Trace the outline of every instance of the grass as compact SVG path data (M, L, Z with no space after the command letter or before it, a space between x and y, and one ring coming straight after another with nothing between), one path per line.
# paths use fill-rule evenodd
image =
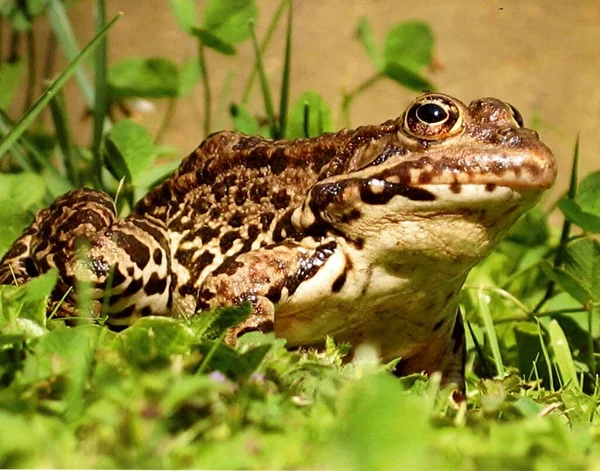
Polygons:
M58 278L52 271L22 286L0 286L0 467L110 468L405 469L589 469L600 463L597 365L600 329L597 318L600 295L600 245L594 235L600 233L600 171L577 179L578 146L575 147L570 192L555 205L566 216L563 228L550 228L547 213L538 206L523 217L491 256L473 270L462 293L461 307L468 324L467 399L457 405L435 376L393 377L371 349L361 348L351 362L344 361L349 347L328 341L325 351L287 351L284 341L269 334L247 333L235 349L221 343L225 330L248 315L248 308L223 309L185 320L145 318L118 334L83 317L70 326L46 312L48 297ZM259 12L252 0L209 1L200 18L194 0L169 1L183 33L198 44L197 53L180 66L167 58L130 58L112 66L106 63L105 35L116 19L106 23L104 1L96 1L97 36L79 52L66 13L58 0L33 13L48 16L56 38L71 62L19 121L2 112L0 122L0 225L0 253L4 253L38 209L71 188L86 185L123 195L117 201L120 214L126 214L135 200L173 169L173 164L156 164L156 158L172 152L135 121L115 119L115 110L127 110L130 98L167 99L170 106L158 135L164 135L177 102L197 86L211 96L210 54L235 54L237 43L252 40L257 60L240 100L230 110L205 101L205 132L213 131L211 123L231 119L235 129L276 137L311 136L333 128L332 112L320 94L308 90L290 107L292 2L281 0L262 40L250 30ZM416 21L397 24L384 36L382 50L366 18L358 26L358 38L374 66L373 76L342 96L340 115L349 122L351 102L378 80L389 79L412 89L435 88L422 74L431 59L435 36L428 25ZM62 86L74 74L93 117L90 145L77 147L71 139ZM283 18L287 28L280 93L271 90L262 63L271 39ZM253 114L244 105L257 75L266 108ZM93 85L80 65L95 46L95 79ZM54 133L44 130L38 117L49 103ZM13 27L22 5L0 20L3 29ZM407 54L406 42L418 45L419 56ZM0 93L16 89L13 84L0 81ZM255 116L268 116L266 124ZM20 80L16 66L13 80Z

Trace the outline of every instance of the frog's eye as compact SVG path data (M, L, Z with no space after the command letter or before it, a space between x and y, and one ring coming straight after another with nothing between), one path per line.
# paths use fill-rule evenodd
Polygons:
M524 127L524 122L522 116L518 110L512 105L508 103L509 108L511 112L513 118L519 127Z
M437 140L446 138L454 135L460 132L463 126L463 121L462 114L458 106L448 97L441 95L426 95L415 100L410 106L405 114L404 123L404 130L412 136L420 139L431 140Z

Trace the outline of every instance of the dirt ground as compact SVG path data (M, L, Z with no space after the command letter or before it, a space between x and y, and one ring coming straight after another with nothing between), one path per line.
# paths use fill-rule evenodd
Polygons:
M388 29L398 22L410 19L426 20L431 26L436 37L436 58L441 67L427 74L438 90L468 101L481 96L493 96L514 104L530 124L534 119L542 138L554 151L559 161L559 183L552 193L555 197L567 185L571 157L576 136L581 136L582 174L600 168L600 53L600 3L596 0L444 0L421 2L410 0L295 0L294 7L292 77L292 101L306 89L317 90L331 103L338 123L342 89L353 89L373 73L373 67L354 34L361 15L368 18L381 44ZM165 0L106 0L110 18L120 10L124 15L109 35L109 55L112 62L130 56L168 56L181 63L195 53L195 43L179 30ZM415 94L389 81L381 81L353 103L351 111L352 125L376 123L398 115ZM202 94L199 86L191 98L178 103L172 125L163 142L180 147L183 156L202 140ZM238 56L231 58L208 52L213 92L216 97L231 70L235 75L231 97L238 100L253 60L253 53L249 43L240 47ZM80 44L93 35L93 2L84 0L69 10ZM283 28L278 29L266 60L266 67L271 84L276 88L280 81L284 40ZM258 0L260 15L258 27L260 37L279 2L274 0ZM159 102L154 110L143 114L141 120L155 130L164 113L165 103ZM83 105L74 84L69 84L66 94L70 107L82 111ZM84 138L90 123L72 122L80 138ZM262 110L261 97L257 86L252 101L254 110ZM42 46L47 39L47 29L42 25L37 38ZM231 123L221 119L218 127L227 128Z

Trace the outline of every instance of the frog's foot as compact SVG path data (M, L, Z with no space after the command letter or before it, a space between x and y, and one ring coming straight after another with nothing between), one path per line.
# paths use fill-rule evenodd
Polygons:
M98 308L105 297L106 290L110 289L108 312L110 325L125 325L141 315L155 313L165 309L169 298L170 273L166 232L159 221L134 215L122 220L117 220L112 199L104 193L88 189L78 189L61 196L48 208L38 212L33 223L13 245L0 263L0 283L23 282L54 267L58 270L59 279L53 295L55 307L61 299L57 312L59 316L71 317L75 311L76 301L74 289L77 281L86 280L89 284L89 295L96 314L102 311Z
M465 391L465 379L466 341L464 325L462 316L459 309L452 330L448 331L447 335L433 339L424 350L413 357L401 361L396 368L394 372L397 376L401 376L413 373L424 372L431 374L437 371L442 373L442 385L455 384L461 393Z
M225 338L225 342L234 346L238 338L247 332L258 331L265 333L274 331L275 309L273 304L270 300L263 296L248 295L242 297L244 301L249 301L252 306L252 311L249 317L244 321L228 331Z

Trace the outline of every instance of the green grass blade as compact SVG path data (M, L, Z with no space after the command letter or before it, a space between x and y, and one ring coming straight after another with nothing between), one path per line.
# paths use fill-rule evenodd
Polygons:
M548 325L548 329L550 336L550 341L554 354L554 358L562 379L563 385L570 384L577 389L581 389L577 376L575 366L567 339L562 329L556 320L552 320Z
M74 34L72 29L63 3L58 0L48 0L47 13L55 35L68 61L71 62L78 56L79 48ZM76 69L76 79L80 89L89 108L92 109L94 105L94 98L93 89L83 68Z
M260 48L261 55L265 52L272 38L272 36L279 22L285 7L289 0L281 0L279 5L272 18ZM248 78L242 97L242 104L247 105L255 78L258 70L256 62Z
M567 198L571 200L575 198L577 191L578 168L579 158L579 136L577 136L574 151L572 167L571 171L570 184L567 195ZM556 251L556 255L553 266L557 267L562 264L566 246L569 238L571 223L566 217L563 223L559 245ZM539 303L534 308L533 313L538 312L549 299L553 296L555 289L555 282L551 279L548 283L545 294Z
M484 326L490 346L496 369L497 375L503 377L505 373L505 369L503 363L498 341L492 316L489 307L490 297L480 288L477 293L478 302L480 313Z
M101 39L95 52L95 86L93 116L93 139L92 150L94 158L94 178L97 182L101 182L102 157L100 149L102 139L107 108L107 41L105 37ZM106 11L105 0L97 0L96 7L96 32L102 31L106 24Z
M75 151L69 130L67 111L65 107L64 99L60 91L50 102L51 115L54 123L57 141L64 159L64 164L68 178L74 186L81 186L81 179L76 160Z
M286 42L281 89L279 119L279 130L282 137L286 135L287 119L289 100L291 63L292 25L293 12L292 2L288 2L288 19L286 37Z
M542 329L542 325L538 320L538 332L540 344L542 351L548 370L548 375L550 383L550 388L553 392L555 390L553 370L552 367L553 363L551 361L550 356L543 338Z
M15 125L0 141L0 156L7 152L14 143L20 137L48 103L65 84L68 80L76 71L78 66L100 42L110 29L123 14L119 13L101 30L96 35L82 50L79 54L50 85L33 106L22 117Z
M258 69L265 109L269 125L271 129L272 138L278 138L280 134L278 129L272 100L269 86L262 60L262 56L258 44L253 23L250 24L252 41L254 46L256 61L256 65Z

